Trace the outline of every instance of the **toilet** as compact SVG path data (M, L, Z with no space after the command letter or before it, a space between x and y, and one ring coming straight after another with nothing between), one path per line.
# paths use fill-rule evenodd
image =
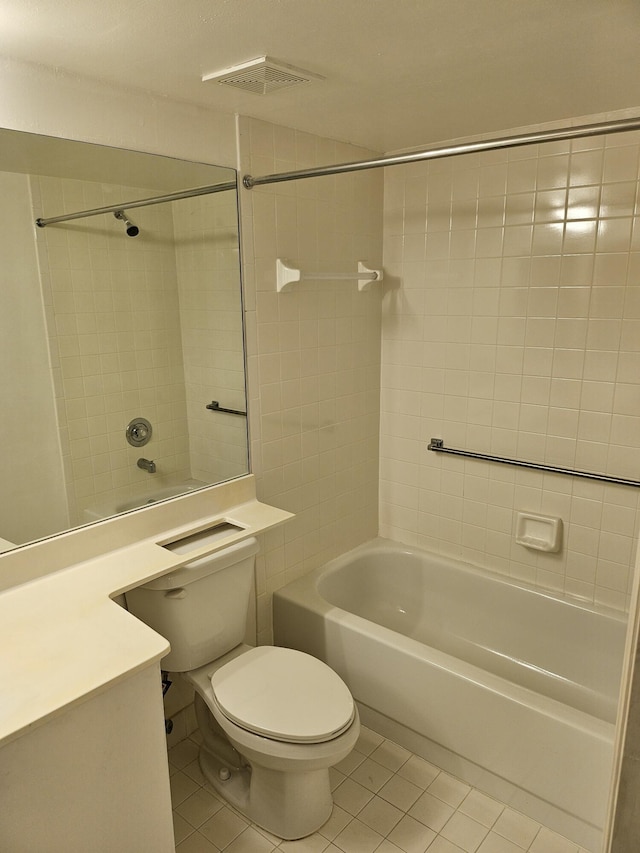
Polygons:
M256 824L286 841L301 838L316 831L330 816L333 807L328 770L350 753L361 731L357 709L347 686L323 661L296 650L277 647L253 647L243 644L258 544L253 537L186 565L126 594L127 609L167 639L172 651L162 660L163 669L181 674L195 689L195 709L202 740L199 757L201 771L220 796Z

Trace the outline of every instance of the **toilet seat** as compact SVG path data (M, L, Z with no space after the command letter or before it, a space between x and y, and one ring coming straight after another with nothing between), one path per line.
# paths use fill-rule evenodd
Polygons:
M292 743L321 743L337 737L350 727L355 717L355 707L351 693L340 677L321 661L309 655L292 649L265 646L251 649L223 666L211 676L211 686L217 707L226 718L246 731L277 741Z

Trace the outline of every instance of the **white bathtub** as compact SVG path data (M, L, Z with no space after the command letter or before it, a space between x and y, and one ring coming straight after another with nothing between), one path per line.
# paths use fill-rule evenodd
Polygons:
M300 649L321 658L342 676L363 708L363 718L392 725L381 733L391 736L448 770L493 794L594 851L599 850L611 774L614 728L626 624L622 617L549 595L468 565L378 538L274 593L274 635L276 644Z

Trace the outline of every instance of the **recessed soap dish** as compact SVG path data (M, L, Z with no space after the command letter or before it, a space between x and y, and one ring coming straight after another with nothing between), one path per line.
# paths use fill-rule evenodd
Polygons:
M516 542L528 548L545 552L559 552L562 542L562 519L558 517L547 516L533 513L518 512L516 523Z

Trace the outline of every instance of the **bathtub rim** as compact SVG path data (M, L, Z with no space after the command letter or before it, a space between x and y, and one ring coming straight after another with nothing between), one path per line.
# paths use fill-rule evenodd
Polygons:
M627 631L627 617L615 609L596 606L584 606L581 601L570 601L526 583L512 583L510 578L469 564L393 540L376 537L331 560L273 592L273 607L274 615L280 599L292 601L331 623L401 648L412 657L426 660L437 669L454 672L467 681L517 703L529 707L550 718L568 718L581 730L588 731L600 740L610 742L614 736L615 720L603 718L495 673L380 624L367 619L330 602L320 592L319 583L322 578L347 566L358 556L386 552L411 554L420 557L425 554L459 570L512 588L516 587L544 599L549 600L614 621L622 630ZM278 643L274 617L274 644ZM617 705L620 696L616 693L612 698Z
M318 582L323 575L333 573L346 566L359 556L365 554L391 552L408 554L414 556L426 555L434 558L446 567L451 567L474 576L485 577L502 586L514 587L533 594L541 598L550 599L573 608L589 612L628 626L629 613L606 605L592 602L574 593L546 589L530 582L504 574L483 566L465 561L460 558L431 551L416 545L410 545L383 537L375 537L313 569L297 580L309 579L313 581L316 592L320 595Z

